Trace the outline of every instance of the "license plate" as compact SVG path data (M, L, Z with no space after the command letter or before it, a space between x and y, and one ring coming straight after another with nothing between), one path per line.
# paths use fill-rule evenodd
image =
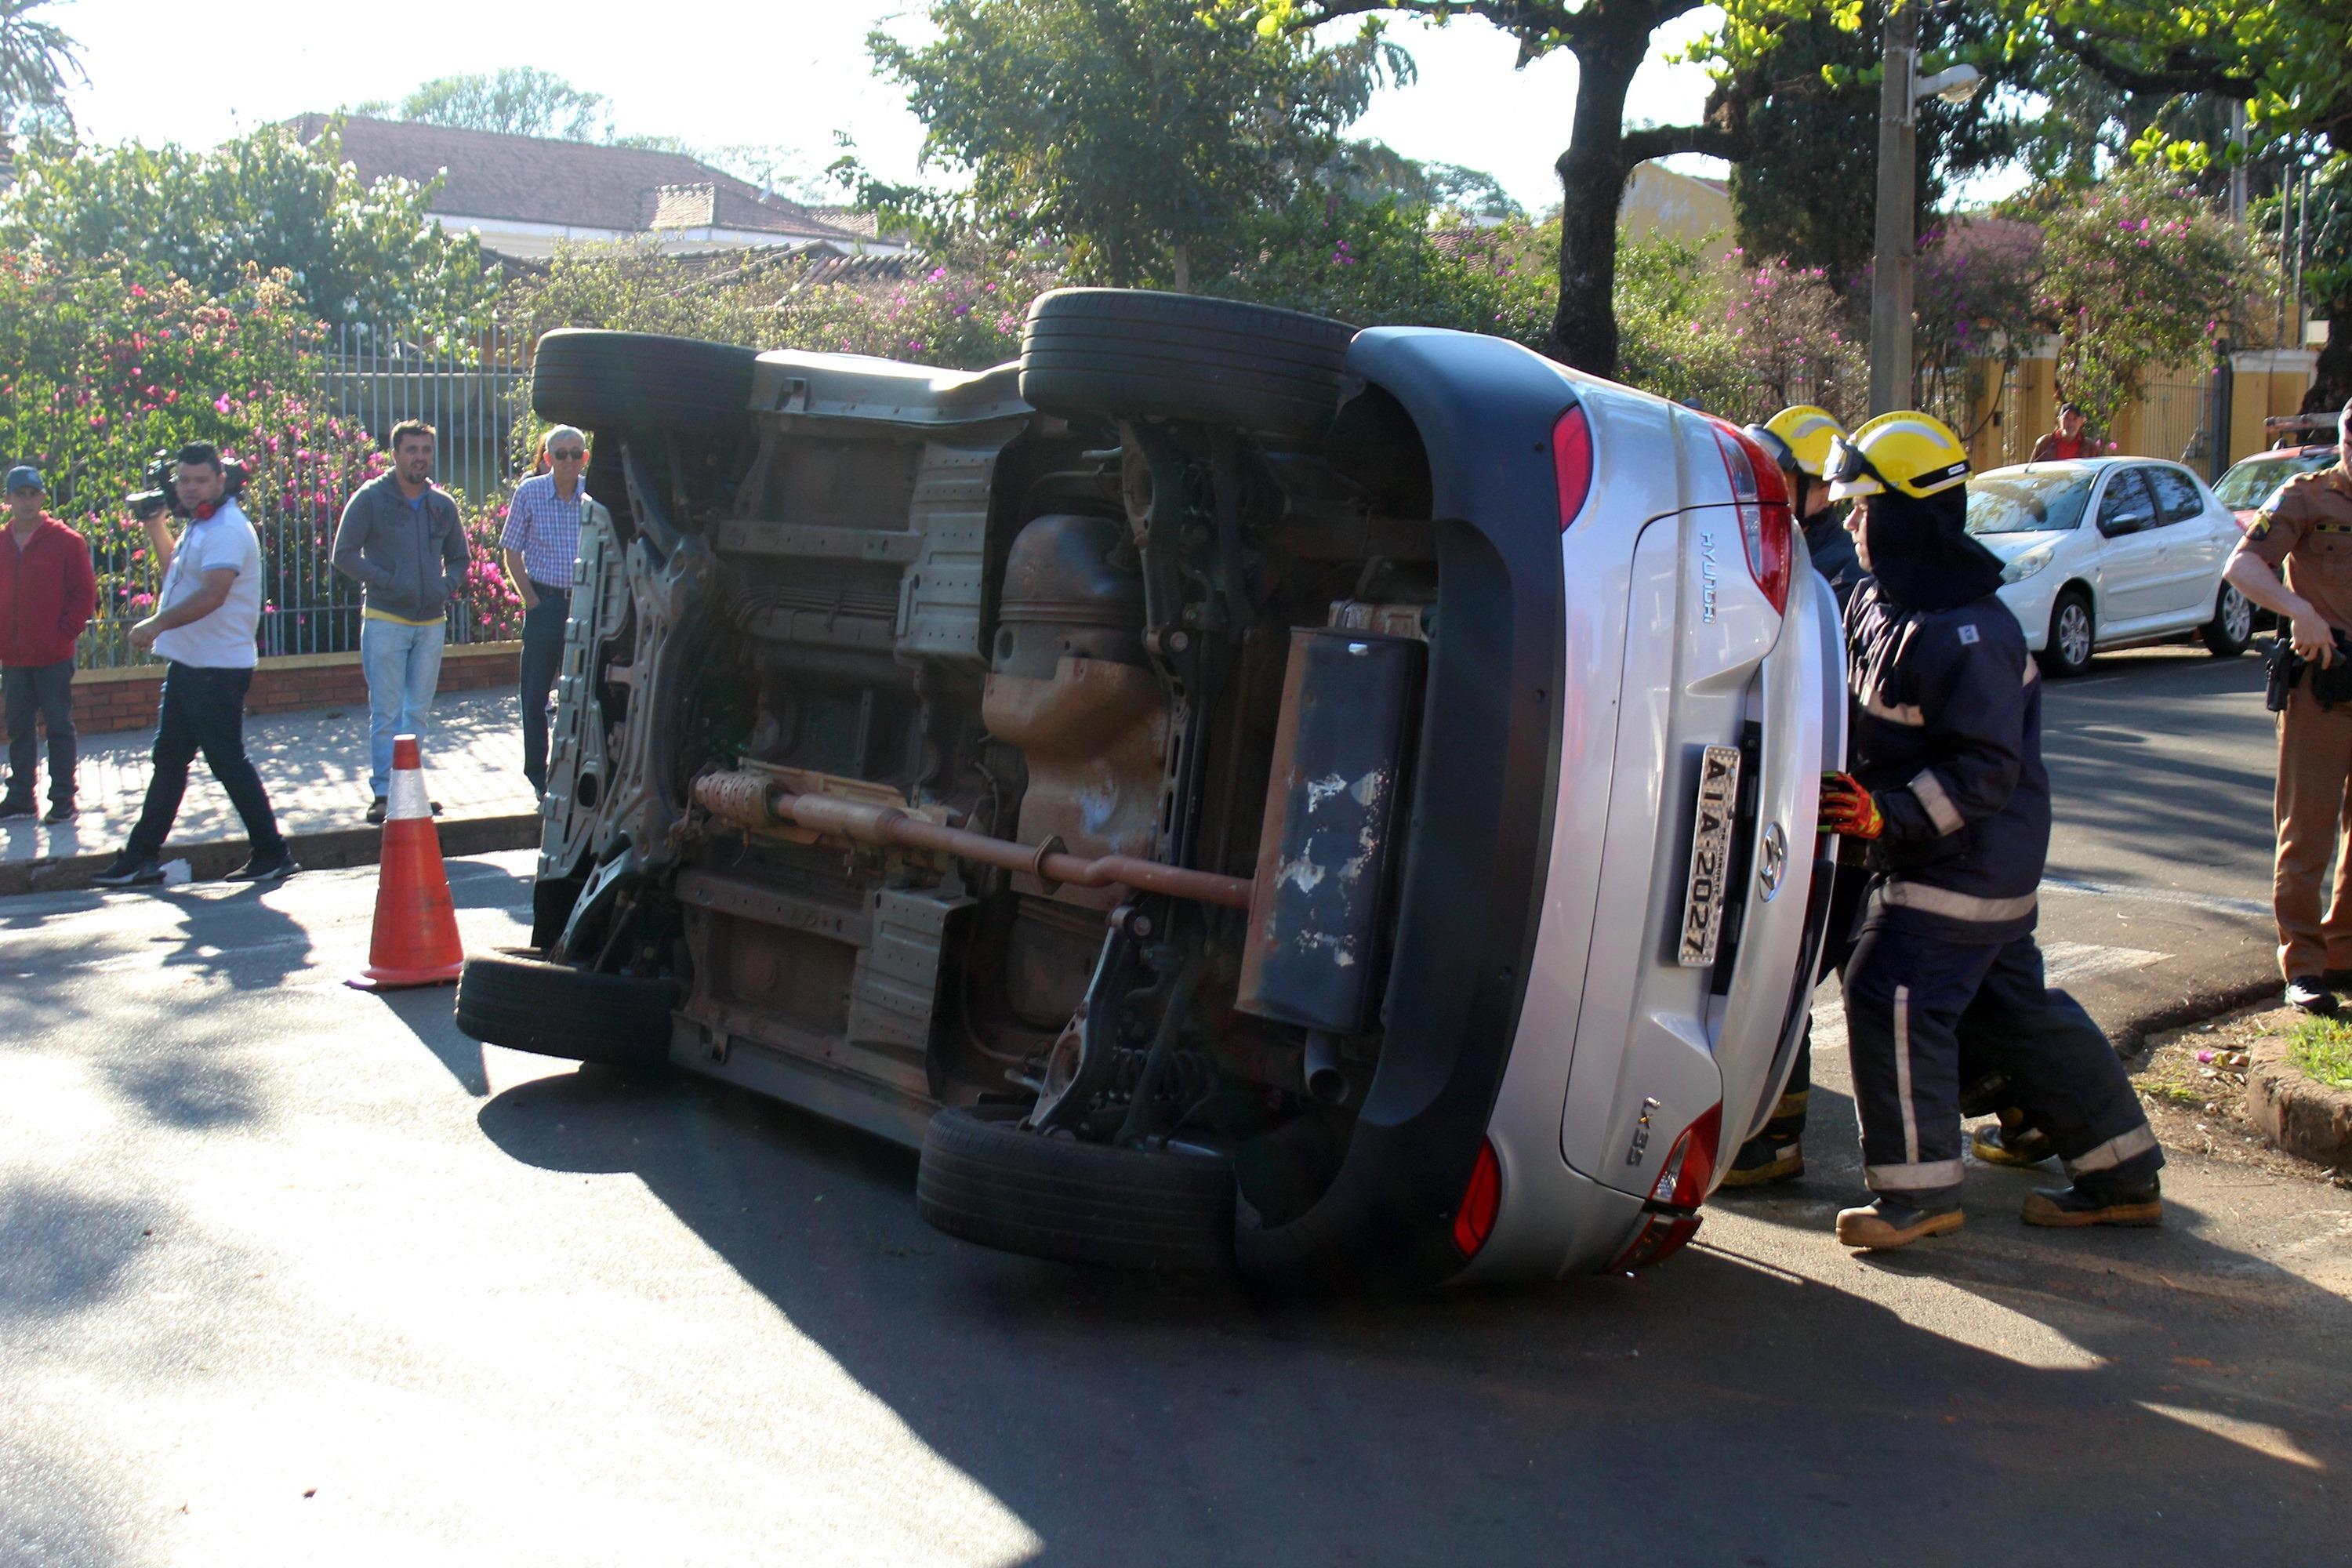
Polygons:
M1716 961L1731 868L1729 862L1743 754L1736 745L1709 745L1701 759L1698 793L1690 868L1678 950L1679 963L1685 966L1706 966Z

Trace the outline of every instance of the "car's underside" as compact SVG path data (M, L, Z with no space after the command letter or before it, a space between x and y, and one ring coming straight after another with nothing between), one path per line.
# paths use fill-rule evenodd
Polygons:
M672 1058L914 1143L939 1107L974 1107L1024 1131L1236 1164L1253 1217L1274 1225L1311 1202L1336 1168L1379 1059L1394 881L1440 582L1426 466L1411 421L1379 392L1350 398L1336 428L1336 350L1328 392L1182 406L1155 416L1090 406L1084 359L1057 384L1032 364L1026 401L1013 365L973 377L825 355L765 355L737 413L688 418L582 384L573 397L542 367L541 411L597 425L590 489L611 507L614 529L587 536L561 683L533 942L569 966L674 984Z

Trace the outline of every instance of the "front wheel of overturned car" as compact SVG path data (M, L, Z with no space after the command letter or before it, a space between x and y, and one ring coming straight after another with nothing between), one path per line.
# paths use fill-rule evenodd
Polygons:
M1023 398L1043 412L1077 419L1166 418L1223 426L1282 439L1310 440L1322 437L1339 407L1342 367L1355 330L1342 322L1295 311L1213 298L1116 289L1066 289L1042 294L1032 305L1024 331L1019 388Z
M2220 589L2214 616L2200 630L2200 635L2208 650L2216 658L2235 658L2250 647L2253 633L2253 606L2235 586L2225 582Z
M1231 1268L1235 1206L1231 1161L1212 1153L1089 1142L1024 1129L1019 1107L983 1105L941 1110L929 1124L921 1155L917 1191L918 1211L928 1223L951 1236L1006 1251L1064 1261L1157 1272L1205 1272Z
M541 417L600 431L643 429L698 433L716 423L742 419L748 413L758 355L754 350L731 344L654 334L564 328L542 336L533 354L531 407Z
M599 973L520 953L508 952L468 957L459 975L455 1020L460 1031L478 1041L541 1055L609 1066L650 1069L667 1064L675 988L669 980Z

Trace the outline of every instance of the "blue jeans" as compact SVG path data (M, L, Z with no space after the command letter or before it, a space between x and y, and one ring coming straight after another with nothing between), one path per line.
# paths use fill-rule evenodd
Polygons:
M525 613L519 665L519 679L523 742L523 772L534 789L543 795L546 784L549 735L548 703L562 665L569 611L570 590L553 588L533 580L532 585L540 604Z
M163 683L151 778L141 816L122 854L133 862L155 858L163 848L184 797L191 762L200 752L243 821L254 857L272 855L286 847L264 789L243 745L243 705L254 672L249 668L198 668L170 662Z
M395 735L411 734L423 738L429 724L446 634L446 623L417 626L372 619L362 622L362 663L369 691L370 788L374 796L387 795Z

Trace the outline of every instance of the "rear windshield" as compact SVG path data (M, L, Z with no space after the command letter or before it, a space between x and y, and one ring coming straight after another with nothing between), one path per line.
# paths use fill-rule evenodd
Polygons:
M2031 474L1995 474L1974 479L1968 486L1967 531L1980 535L2074 529L2080 523L2095 477L2084 472L2050 472Z
M2233 511L2261 510L2287 480L2301 474L2332 467L2337 455L2333 447L2281 458L2251 458L2232 467L2214 489L2216 499Z

